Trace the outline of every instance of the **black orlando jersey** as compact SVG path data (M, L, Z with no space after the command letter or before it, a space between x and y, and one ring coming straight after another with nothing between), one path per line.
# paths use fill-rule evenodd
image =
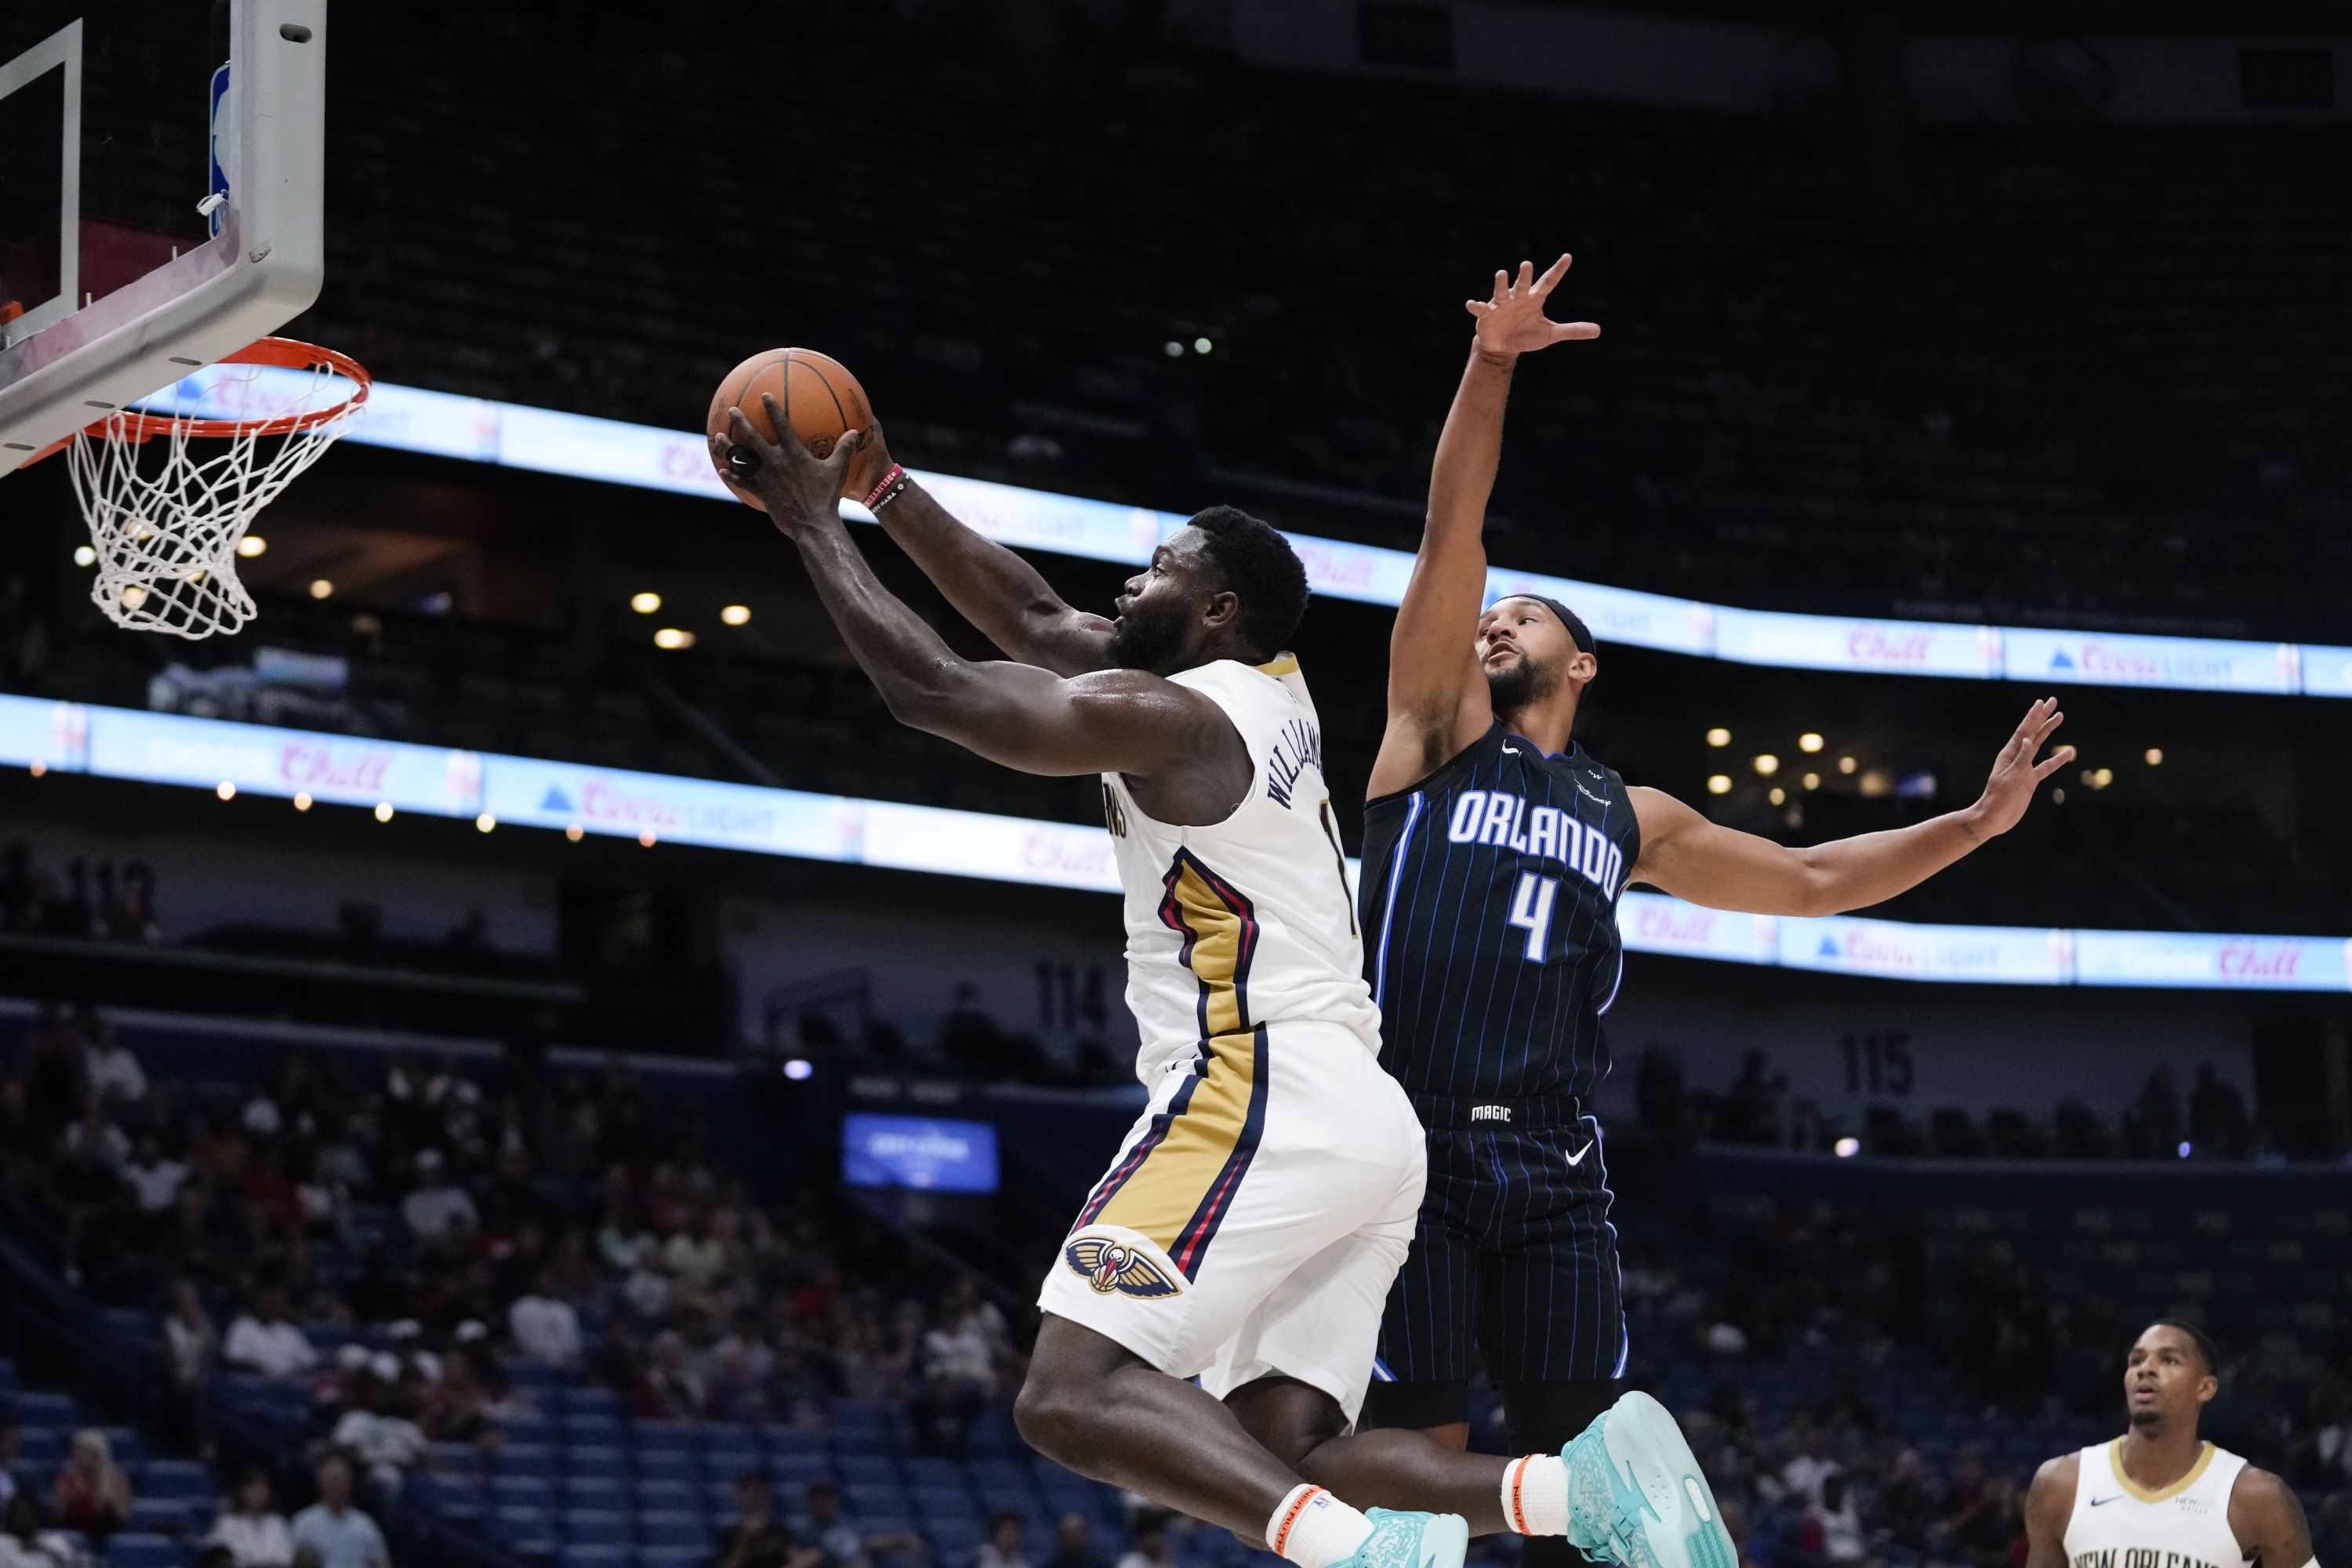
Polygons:
M1579 747L1551 756L1499 724L1414 787L1367 803L1360 908L1373 998L1381 1014L1382 1065L1420 1103L1436 1096L1468 1102L1462 1121L1484 1110L1499 1119L1520 1120L1504 1102L1562 1100L1535 1121L1576 1118L1610 1067L1601 1020L1616 995L1622 962L1614 909L1640 851L1639 826L1622 779Z

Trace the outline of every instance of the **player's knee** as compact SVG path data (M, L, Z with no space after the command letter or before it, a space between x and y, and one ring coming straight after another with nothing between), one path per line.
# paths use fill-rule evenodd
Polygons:
M1065 1456L1081 1450L1086 1443L1087 1431L1099 1405L1086 1388L1066 1374L1057 1376L1040 1363L1034 1363L1013 1404L1013 1417L1020 1435L1034 1450L1066 1465Z

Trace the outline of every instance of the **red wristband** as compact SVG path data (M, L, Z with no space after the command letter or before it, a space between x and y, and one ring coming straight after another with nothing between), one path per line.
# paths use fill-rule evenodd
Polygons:
M871 511L885 499L887 492L906 478L902 466L894 463L878 482L868 491L862 503L867 510Z

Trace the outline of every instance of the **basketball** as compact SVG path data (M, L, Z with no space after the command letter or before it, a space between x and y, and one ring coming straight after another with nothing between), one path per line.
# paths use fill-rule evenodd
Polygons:
M763 395L777 398L796 433L814 456L824 459L847 430L866 428L872 421L870 406L860 384L846 368L827 355L806 349L781 348L764 351L743 361L722 380L709 405L707 426L710 434L726 437L730 409L740 406L755 429L772 441L777 436L761 401ZM735 492L749 504L764 510L764 504L746 489Z

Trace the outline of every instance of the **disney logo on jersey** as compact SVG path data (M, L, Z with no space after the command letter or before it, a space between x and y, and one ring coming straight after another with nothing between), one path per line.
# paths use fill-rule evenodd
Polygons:
M1322 765L1320 735L1318 728L1303 720L1293 720L1283 725L1269 753L1266 770L1266 785L1268 796L1285 808L1290 807L1297 780L1310 765L1319 772Z
M1181 1293L1181 1286L1162 1268L1136 1247L1098 1236L1082 1236L1071 1241L1066 1248L1066 1261L1071 1269L1086 1279L1090 1288L1098 1294L1117 1293L1139 1300L1159 1299Z
M1582 825L1572 813L1548 805L1528 810L1524 797L1501 791L1465 790L1456 797L1449 822L1448 837L1453 843L1489 845L1539 858L1559 860L1612 899L1621 890L1626 869L1622 850L1598 827Z

